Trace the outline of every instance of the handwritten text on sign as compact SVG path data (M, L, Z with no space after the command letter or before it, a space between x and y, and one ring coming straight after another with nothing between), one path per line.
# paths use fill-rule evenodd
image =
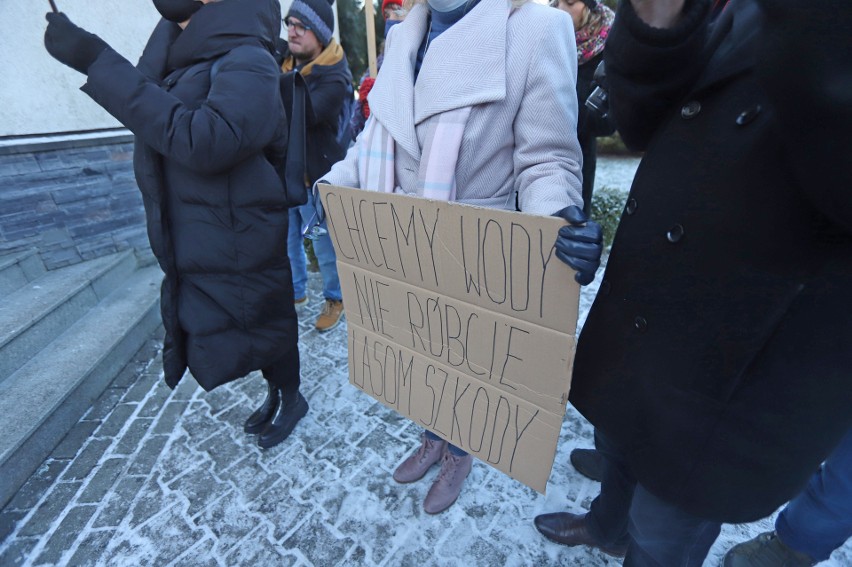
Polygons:
M554 256L553 243L563 220L340 187L319 186L335 247L349 330L349 381L376 399L536 490L544 491L554 457L570 382L579 291L571 270Z

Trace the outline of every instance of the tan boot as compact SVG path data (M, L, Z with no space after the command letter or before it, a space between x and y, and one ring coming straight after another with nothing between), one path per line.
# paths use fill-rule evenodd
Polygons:
M442 512L451 506L458 497L465 480L471 471L473 458L471 455L455 456L448 449L443 455L440 474L430 489L424 501L424 510L430 514L436 514Z
M439 461L447 446L447 442L442 440L435 440L428 438L424 432L421 436L421 444L419 448L397 467L393 475L395 481L401 483L408 483L416 481L422 478L431 466Z
M337 326L340 322L344 312L343 302L329 299L326 299L323 309L316 321L315 328L320 332L324 332L329 331Z

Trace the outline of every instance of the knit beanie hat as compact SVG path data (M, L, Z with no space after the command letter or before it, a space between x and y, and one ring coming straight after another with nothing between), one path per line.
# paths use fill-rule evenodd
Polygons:
M598 0L582 0L587 6L590 10L594 10L598 5Z
M382 14L384 14L385 9L390 5L396 5L400 7L401 9L403 1L404 0L383 0L381 6Z
M334 31L334 15L332 7L334 0L294 0L289 9L287 16L292 16L297 18L306 25L310 26L314 34L323 46L327 46L331 39Z

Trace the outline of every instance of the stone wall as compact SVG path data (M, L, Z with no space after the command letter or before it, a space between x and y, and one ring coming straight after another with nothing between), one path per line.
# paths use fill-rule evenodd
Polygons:
M141 196L135 182L132 165L133 146L128 134L108 139L68 142L57 144L0 148L0 253L35 248L49 270L129 248L148 250L144 213Z

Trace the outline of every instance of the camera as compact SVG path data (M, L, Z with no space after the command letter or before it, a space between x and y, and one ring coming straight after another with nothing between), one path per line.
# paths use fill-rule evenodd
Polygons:
M585 102L585 106L591 111L595 113L601 118L606 118L609 111L608 94L605 85L606 78L605 69L605 64L602 60L594 72L593 78L593 82L596 86Z

